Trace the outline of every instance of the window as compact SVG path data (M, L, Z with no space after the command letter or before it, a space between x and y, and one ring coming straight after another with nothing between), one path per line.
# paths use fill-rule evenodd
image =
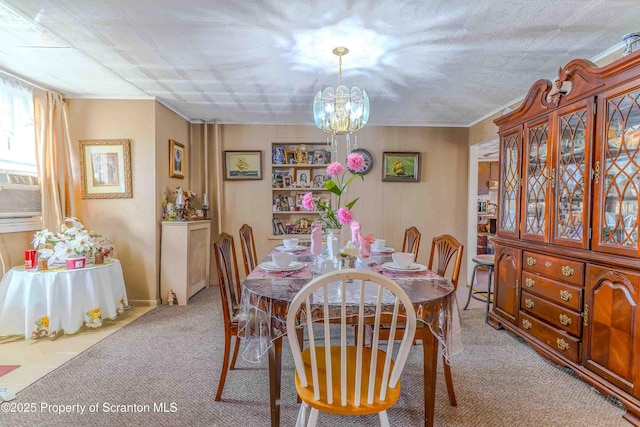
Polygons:
M38 229L41 227L41 201L39 180L36 161L33 96L31 88L19 81L10 77L0 75L0 232L9 232Z

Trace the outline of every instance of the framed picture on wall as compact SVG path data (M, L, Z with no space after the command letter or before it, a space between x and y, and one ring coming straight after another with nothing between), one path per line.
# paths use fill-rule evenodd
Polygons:
M130 139L118 139L116 140L80 140L80 158L82 189L82 199L132 198L131 160L130 149Z
M382 179L384 181L407 182L419 182L420 162L420 152L383 152Z
M170 169L170 177L183 179L185 175L186 163L186 155L185 146L182 144L173 140L170 140L170 153L169 157Z
M262 172L261 151L225 151L225 180L262 180Z

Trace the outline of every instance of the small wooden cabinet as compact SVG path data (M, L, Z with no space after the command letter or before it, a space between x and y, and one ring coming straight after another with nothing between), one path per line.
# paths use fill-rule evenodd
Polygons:
M638 309L640 286L640 184L640 51L601 68L585 60L573 60L562 68L555 84L542 79L535 83L518 109L495 120L500 134L500 169L499 210L496 244L494 305L488 320L494 327L502 327L522 337L542 356L554 363L570 367L583 379L603 393L617 397L627 410L623 418L640 427L640 313Z
M160 286L161 292L160 296L163 304L168 304L168 296L171 289L176 294L179 305L186 305L190 297L200 290L209 286L211 235L211 220L201 220L197 221L162 221Z

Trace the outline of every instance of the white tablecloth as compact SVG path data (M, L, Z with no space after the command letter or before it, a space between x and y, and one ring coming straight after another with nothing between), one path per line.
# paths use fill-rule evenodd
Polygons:
M100 327L105 319L113 319L129 307L121 265L118 260L112 259L101 265L90 264L86 268L70 270L61 267L46 271L26 270L22 267L14 267L0 280L0 338L11 336L23 336L27 338L47 337L53 338L63 333L68 334L76 333L84 326L93 328Z

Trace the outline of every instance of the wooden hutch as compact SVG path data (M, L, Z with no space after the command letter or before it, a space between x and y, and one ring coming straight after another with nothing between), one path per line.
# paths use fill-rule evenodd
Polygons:
M606 395L616 396L628 411L623 417L634 425L640 426L640 260L638 240L640 193L640 50L601 68L586 60L573 60L560 70L555 84L539 79L531 88L522 105L517 110L495 120L500 134L500 181L497 235L494 240L496 249L494 305L489 322L496 328L502 327L523 338L543 357L553 363L571 368L581 378Z

